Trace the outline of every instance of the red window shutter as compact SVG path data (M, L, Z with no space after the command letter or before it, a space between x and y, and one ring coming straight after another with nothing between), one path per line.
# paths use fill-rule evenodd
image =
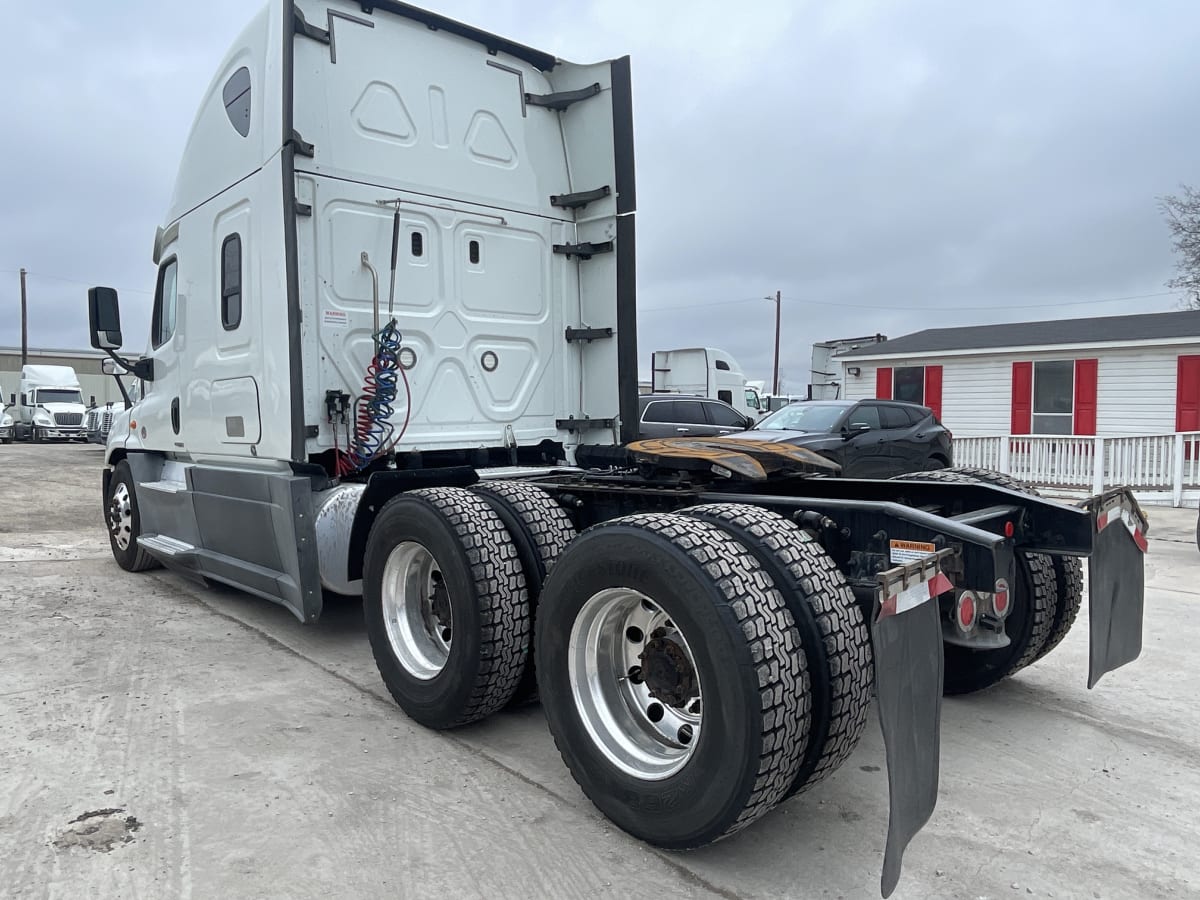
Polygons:
M924 405L930 408L940 421L942 414L942 400L943 366L937 365L935 366L926 366L924 370Z
M1012 368L1011 432L1015 435L1026 435L1031 433L1032 425L1032 390L1033 362L1014 362Z
M884 368L877 368L876 375L876 399L892 399L893 375L892 368L888 367Z
M1178 356L1176 432L1200 431L1200 356Z
M1079 359L1074 362L1074 435L1096 435L1098 359Z

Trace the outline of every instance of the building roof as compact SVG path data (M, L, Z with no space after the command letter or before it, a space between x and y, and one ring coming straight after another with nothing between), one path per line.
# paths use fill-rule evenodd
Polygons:
M1200 309L1175 312L1142 314L948 328L928 329L894 339L857 348L837 355L838 359L892 355L926 354L949 351L982 350L1005 348L1030 348L1071 344L1087 345L1120 342L1200 338Z

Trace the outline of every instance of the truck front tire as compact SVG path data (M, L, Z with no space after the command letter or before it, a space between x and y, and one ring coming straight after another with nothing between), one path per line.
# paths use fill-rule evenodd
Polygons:
M140 518L136 494L136 486L129 464L123 460L115 466L109 482L108 492L104 499L106 524L108 528L112 553L119 566L126 571L139 572L158 567L159 563L137 543L137 538L141 535Z
M429 488L403 494L386 503L375 520L367 542L363 574L363 592L366 629L380 673L390 693L407 715L429 728L446 729L482 719L504 706L513 695L526 664L531 626L528 592L515 546L499 516L478 496L461 488Z
M608 521L585 532L563 553L545 585L536 624L536 658L542 706L561 756L586 795L608 818L631 835L666 849L699 847L744 828L787 795L803 757L811 709L798 633L779 591L746 548L713 524L677 514L641 514Z

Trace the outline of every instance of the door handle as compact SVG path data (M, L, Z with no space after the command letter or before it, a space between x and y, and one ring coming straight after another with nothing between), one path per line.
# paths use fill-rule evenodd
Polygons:
M180 402L178 396L171 401L171 420L173 431L177 436L180 432Z
M682 427L677 427L675 431L679 434L686 434L690 433L690 429Z

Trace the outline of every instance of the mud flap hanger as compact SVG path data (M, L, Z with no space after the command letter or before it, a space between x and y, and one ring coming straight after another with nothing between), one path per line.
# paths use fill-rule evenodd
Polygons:
M904 848L929 819L936 804L940 765L940 721L944 667L941 621L936 597L954 587L942 569L958 551L946 548L923 559L879 573L875 609L871 628L875 662L877 703L886 752L889 787L889 825L881 883L882 897L889 897L899 881Z

